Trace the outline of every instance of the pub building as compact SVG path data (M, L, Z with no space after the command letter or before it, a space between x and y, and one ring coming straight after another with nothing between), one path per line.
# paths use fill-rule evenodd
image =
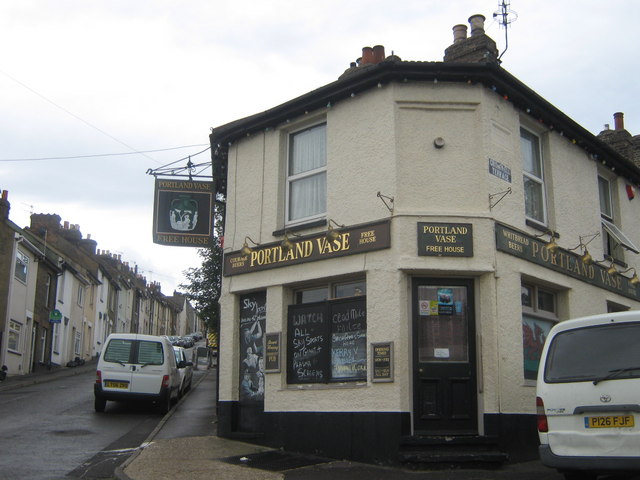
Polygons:
M224 267L222 285L219 366L218 435L293 451L381 464L429 461L446 450L451 461L473 458L475 462L515 462L537 457L535 382L540 354L548 331L556 323L574 317L640 307L638 260L640 199L636 198L640 171L630 158L638 153L638 137L628 135L617 113L615 130L593 135L501 67L495 42L484 33L484 16L474 15L468 37L466 25L454 26L454 41L440 62L405 61L395 55L386 56L382 46L368 48L337 80L266 111L211 129L212 158L217 199L224 199Z

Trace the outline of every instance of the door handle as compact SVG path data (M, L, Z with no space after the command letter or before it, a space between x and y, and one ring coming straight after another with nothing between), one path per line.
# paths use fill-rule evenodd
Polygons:
M419 373L424 373L424 369L422 368L420 368L419 371Z

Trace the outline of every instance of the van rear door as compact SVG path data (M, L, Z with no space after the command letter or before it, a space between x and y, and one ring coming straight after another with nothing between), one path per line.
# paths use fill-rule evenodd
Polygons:
M132 366L131 362L133 353L135 349L135 340L122 338L112 338L106 346L103 353L101 371L102 369L102 387L104 391L124 392L131 390L132 372Z
M608 320L597 324L583 324L576 328L565 328L560 324L550 334L543 356L538 383L538 395L548 426L548 432L541 432L541 443L547 443L554 455L574 457L636 457L640 451L640 350L640 322L616 322Z
M163 376L169 370L165 364L167 357L164 344L160 341L146 340L138 340L131 370L131 390L137 393L148 394L159 394L161 389Z

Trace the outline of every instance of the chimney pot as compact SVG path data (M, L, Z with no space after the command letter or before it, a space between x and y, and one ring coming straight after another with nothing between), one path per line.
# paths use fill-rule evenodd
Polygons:
M373 63L377 64L385 60L385 50L384 46L380 45L377 45L373 47Z
M467 26L462 24L458 24L453 27L454 44L464 40L467 38Z
M484 23L486 18L482 14L471 15L468 20L470 24L471 28L471 36L479 34L484 34Z
M616 112L615 114L614 112L614 123L615 129L616 131L620 130L624 130L624 113L620 112Z
M363 47L362 52L362 58L360 64L361 65L366 65L372 63L373 63L373 48L371 47Z

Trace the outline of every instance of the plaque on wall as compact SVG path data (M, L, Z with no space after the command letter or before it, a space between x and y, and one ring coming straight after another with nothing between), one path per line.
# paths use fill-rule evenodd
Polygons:
M279 373L281 370L281 358L280 354L281 350L281 332L276 332L274 333L265 333L265 373Z
M371 343L372 367L372 382L394 382L393 347L393 342L384 342L382 343Z

